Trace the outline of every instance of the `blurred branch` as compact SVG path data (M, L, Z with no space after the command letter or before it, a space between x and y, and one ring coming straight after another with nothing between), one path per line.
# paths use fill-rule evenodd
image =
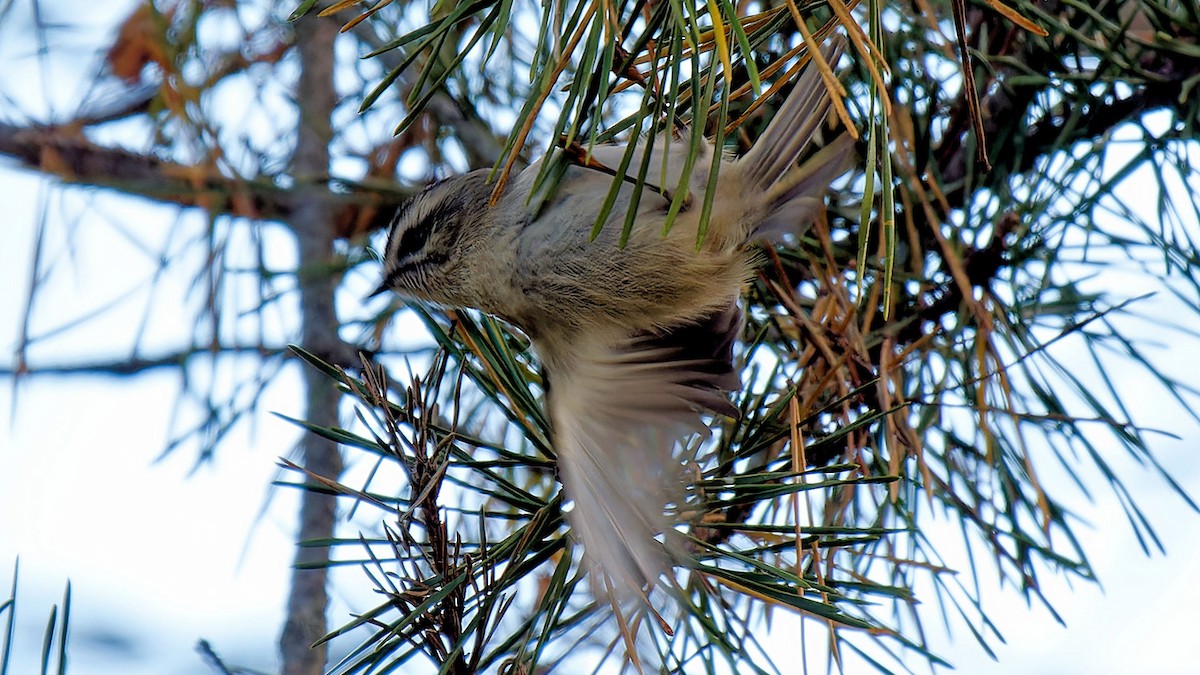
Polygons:
M154 100L159 93L160 87L159 83L139 83L132 85L124 86L117 96L96 101L88 100L79 108L70 124L77 127L90 127L150 112Z
M110 189L159 202L203 209L212 214L289 223L300 204L319 199L333 209L333 218L327 223L349 223L348 227L369 231L385 227L396 208L411 192L397 185L370 184L331 180L326 174L306 178L349 187L349 191L313 190L311 184L282 189L267 177L252 179L236 178L223 175L213 166L181 164L119 148L97 145L86 138L77 124L23 127L0 123L0 153L17 159L23 166L70 183Z
M280 356L291 357L286 347L267 347L259 345L222 345L213 347L197 347L189 350L173 352L154 357L135 357L105 361L93 361L75 364L58 363L42 366L22 363L12 368L0 368L0 377L17 377L33 375L53 375L64 376L87 375L106 375L125 376L165 368L183 367L190 359L201 357L251 355L263 358L271 358Z
M467 156L469 168L479 168L493 166L499 161L503 152L504 138L496 134L487 123L479 116L474 107L454 99L444 89L436 91L426 105L425 110L438 125L452 129ZM381 52L376 57L386 69L395 69L401 65L404 56L399 50L386 49L386 42L374 30L359 30L352 34L373 52ZM346 23L352 18L350 12L343 12L336 15L337 20ZM406 73L401 75L401 80L410 79Z
M480 119L473 109L467 108L451 97L447 92L436 92L427 105L426 110L441 125L452 128L467 155L469 168L480 168L494 165L500 158L503 148L497 136L484 121Z

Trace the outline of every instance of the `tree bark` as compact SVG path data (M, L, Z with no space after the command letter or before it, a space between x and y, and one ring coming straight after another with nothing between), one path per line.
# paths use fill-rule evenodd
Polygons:
M329 143L332 137L331 118L336 99L333 78L334 46L338 26L333 21L312 16L295 23L300 60L300 73L296 93L299 117L292 171L296 184L308 187L297 191L293 215L290 222L298 242L302 325L301 345L326 359L342 352L333 298L338 279L328 271L334 256L333 211L327 198L324 178L329 173ZM282 663L280 672L286 675L319 675L325 670L326 646L313 647L314 642L326 633L327 569L319 564L328 559L329 546L301 546L297 548L285 623L280 640ZM337 426L339 394L332 380L313 369L305 367L306 419L319 426ZM299 542L327 539L333 535L336 514L334 497L304 491L301 504ZM307 471L336 480L342 471L342 460L336 443L309 433L302 440L302 460Z

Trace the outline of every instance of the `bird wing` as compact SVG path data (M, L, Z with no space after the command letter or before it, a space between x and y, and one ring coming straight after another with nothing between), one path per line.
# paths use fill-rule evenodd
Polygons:
M732 362L732 349L742 323L742 312L733 304L700 321L665 331L608 339L595 334L583 336L569 345L541 347L550 378L549 403L561 478L574 507L569 517L591 560L598 563L625 597L669 570L670 561L681 557L680 544L669 535L670 524L663 511L668 504L680 504L685 496L681 465L672 452L677 441L707 429L702 416L706 411L735 416L737 412L726 396L741 385ZM668 533L665 546L654 539L661 533Z

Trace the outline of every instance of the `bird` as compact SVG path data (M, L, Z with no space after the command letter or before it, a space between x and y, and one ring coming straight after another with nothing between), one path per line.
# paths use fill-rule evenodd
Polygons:
M664 191L636 190L623 183L607 221L594 237L593 229L614 178L593 166L619 167L626 143L596 144L583 163L569 165L552 194L540 205L533 199L541 158L510 179L495 198L486 168L436 181L397 210L382 254L383 280L373 295L393 291L404 298L447 307L474 309L506 321L528 336L543 369L552 440L569 508L567 518L588 559L605 574L609 587L634 596L687 560L686 539L673 529L666 512L685 503L684 466L675 449L683 441L707 432L711 416L737 416L729 395L741 387L733 351L744 321L738 298L763 258L760 246L802 234L821 213L830 183L849 169L855 143L847 132L809 153L825 123L832 101L817 69L809 64L761 136L737 159L705 140L689 167L688 144L675 128L662 131L653 144L640 143L629 166L639 166L650 144L649 173L661 186L679 186L686 171L688 194L669 229L665 227L673 195ZM714 153L722 153L706 230L701 237L701 213ZM842 46L836 41L821 50L828 63L836 63ZM628 209L635 209L632 228L623 242L622 225Z

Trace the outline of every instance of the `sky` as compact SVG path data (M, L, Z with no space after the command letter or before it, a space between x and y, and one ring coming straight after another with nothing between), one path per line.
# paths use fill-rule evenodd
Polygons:
M294 532L295 494L267 486L280 475L276 460L291 453L300 435L294 427L266 413L234 430L213 462L199 465L187 449L162 457L176 418L189 414L175 406L180 383L174 370L127 379L101 376L28 378L15 383L0 380L0 588L7 588L15 560L21 559L13 673L35 672L46 617L70 580L72 592L71 674L189 675L212 672L195 652L197 640L207 639L228 663L271 673L275 666L274 646L282 620ZM1158 478L1124 460L1115 460L1164 543L1168 555L1144 556L1117 502L1093 475L1094 502L1080 495L1071 503L1082 522L1082 543L1102 583L1068 585L1051 573L1042 574L1043 589L1067 625L1059 625L1043 607L1028 607L1015 589L984 585L987 606L1008 643L994 645L999 661L991 661L958 623L951 639L930 622L934 650L969 674L1061 674L1188 673L1200 659L1195 607L1200 605L1200 537L1195 537L1200 521ZM173 217L144 203L125 207L103 197L65 194L33 175L0 160L0 203L6 206L0 244L0 354L15 353L31 277L34 225L43 215L88 214L79 221L54 231L79 234L40 296L37 330L47 332L105 298L142 286L151 267L127 234L154 236ZM1157 437L1156 455L1194 497L1200 497L1197 426L1132 372L1111 372L1144 425L1176 431L1180 438ZM135 301L77 331L66 332L35 353L44 363L120 352L129 327L142 319L141 305ZM172 308L162 298L189 297L187 279L160 279L152 291L163 309L146 332L145 345L167 344L182 329L187 307ZM1200 382L1194 342L1174 344L1174 336L1148 324L1142 333L1160 344L1152 351L1189 381ZM360 576L347 572L338 574L331 622L341 621L368 600ZM297 416L299 379L289 368L270 387L261 409ZM772 635L782 649L794 650L797 622L780 616ZM932 519L926 528L938 540L957 541L956 525ZM1152 314L1185 317L1166 297L1155 297ZM810 623L803 635L812 654L822 652L821 631ZM1060 486L1070 479L1046 461L1041 480ZM1115 273L1093 283L1127 289L1125 278ZM125 222L128 229L88 226L96 218ZM961 552L947 543L945 558L966 564ZM846 673L872 672L861 663L847 659Z

